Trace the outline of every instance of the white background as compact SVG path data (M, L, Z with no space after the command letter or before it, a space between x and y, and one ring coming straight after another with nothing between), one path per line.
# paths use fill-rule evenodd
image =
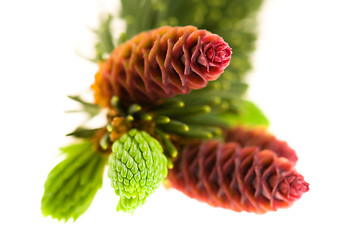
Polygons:
M103 0L23 1L10 0L0 2L0 163L0 239L138 239L142 238L175 239L324 239L332 237L339 239L361 239L360 229L361 197L360 189L361 147L361 96L360 92L361 70L361 5L359 0L266 0L260 16L260 33L254 60L254 70L249 76L250 87L249 98L259 104L271 121L270 129L278 138L287 140L299 155L298 170L310 184L310 191L290 208L261 215L246 213L237 213L222 209L216 209L191 199L178 192L162 188L149 198L145 207L138 209L133 216L115 211L117 200L107 178L88 211L74 223L59 223L49 217L44 219L39 208L47 173L60 161L56 157L58 148L71 140L64 136L81 122L81 116L64 114L64 111L77 107L65 96L87 90L97 69L96 65L80 58L75 54L75 50L87 54L87 49L91 49L91 35L88 28L96 23L98 12L116 2Z

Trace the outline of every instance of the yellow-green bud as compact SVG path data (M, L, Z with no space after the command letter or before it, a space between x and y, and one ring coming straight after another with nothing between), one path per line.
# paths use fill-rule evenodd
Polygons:
M117 207L117 211L121 210L125 212L132 212L138 207L144 204L146 198L158 188L167 175L167 159L163 152L163 148L157 140L144 131L138 131L137 129L133 129L122 136L119 140L115 141L112 147L112 153L109 158L109 166L108 175L111 180L112 187L115 189L116 194L120 196L120 200Z

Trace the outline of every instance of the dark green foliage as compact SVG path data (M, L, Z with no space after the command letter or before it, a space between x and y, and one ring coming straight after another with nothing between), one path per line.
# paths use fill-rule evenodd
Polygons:
M155 6L162 1L156 0L157 1L151 0L120 0L121 4L121 11L119 14L120 17L126 21L127 28L126 33L126 39L128 39L143 31L149 30L155 28L159 26L158 21L158 8ZM117 38L119 36L114 36Z
M95 51L96 55L94 61L98 62L99 61L103 59L104 55L109 54L111 53L114 48L115 47L113 42L114 38L111 32L110 25L112 21L113 17L113 16L109 14L109 15L101 17L100 25L98 29L93 31L98 37L95 47Z
M102 185L102 178L106 159L95 150L93 142L85 141L77 144L73 144L61 149L61 155L64 156L64 160L57 165L49 174L44 187L45 188L43 197L41 203L41 209L44 216L50 215L54 218L60 220L64 219L66 221L72 218L75 220L87 210L91 203L97 191Z

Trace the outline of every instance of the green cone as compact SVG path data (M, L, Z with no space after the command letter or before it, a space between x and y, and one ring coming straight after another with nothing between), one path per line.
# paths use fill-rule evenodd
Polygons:
M117 207L117 211L121 210L125 212L132 212L138 207L144 204L147 197L158 188L167 175L167 159L163 152L163 148L157 140L145 132L132 129L128 133L123 135L119 140L115 141L112 147L112 153L109 158L109 166L108 175L111 180L112 187L115 189L116 194L120 196L120 200Z

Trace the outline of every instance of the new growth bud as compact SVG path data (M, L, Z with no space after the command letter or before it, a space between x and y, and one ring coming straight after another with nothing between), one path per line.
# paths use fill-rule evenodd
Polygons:
M167 175L167 159L163 153L163 149L157 140L145 132L133 129L122 136L119 140L115 141L112 147L112 153L109 158L109 166L108 175L111 180L112 187L115 189L116 194L120 196L120 199L117 207L117 211L121 210L125 212L132 212L138 207L144 204L147 197L156 190Z

